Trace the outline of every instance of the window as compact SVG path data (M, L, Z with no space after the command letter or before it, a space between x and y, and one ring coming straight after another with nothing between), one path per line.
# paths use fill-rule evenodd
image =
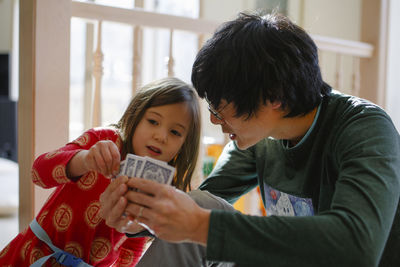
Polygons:
M102 22L101 43L103 74L101 84L101 127L117 122L129 103L132 96L132 87L134 27L129 25L106 21ZM71 21L71 50L70 95L70 125L69 140L77 137L85 130L92 127L91 118L91 108L95 83L92 75L93 63L93 54L97 46L97 23L90 22L74 17ZM169 29L157 29L143 27L143 38L141 60L141 86L151 81L168 75L167 66L169 55L170 33ZM191 68L198 48L198 40L196 34L180 31L173 31L173 38L174 76L190 83ZM198 17L199 9L199 0L172 0L164 1L148 0L143 2L145 10L182 16ZM122 0L112 1L96 0L95 3L123 8L132 8L135 2Z

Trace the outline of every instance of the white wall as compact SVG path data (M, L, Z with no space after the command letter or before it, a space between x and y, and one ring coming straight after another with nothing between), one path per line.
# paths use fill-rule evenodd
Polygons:
M309 33L313 35L320 35L350 40L359 41L361 33L361 8L362 0L334 0L289 0L288 7L288 16L299 25L305 29ZM336 55L331 53L320 53L320 64L324 80L334 87L335 87ZM348 56L341 57L343 69L343 88L335 88L349 94L352 86L352 76L353 58Z
M18 98L18 53L12 53L12 51L18 51L18 34L16 31L13 35L13 23L18 23L18 16L17 9L13 6L18 6L18 0L0 0L0 53L10 53L10 60L11 68L10 72L11 76L10 92L10 98L16 101Z
M322 35L350 40L360 40L361 6L361 0L337 0L333 1L331 0L304 0L304 6L303 23L301 26L306 30L312 34ZM299 0L291 0L295 2Z
M245 10L249 10L254 8L256 1L254 0L216 0L218 1L212 0L202 0L201 3L202 7L201 8L201 14L203 18L219 21L224 22L222 21L230 20L234 19L238 13Z
M11 29L12 21L12 16L13 12L12 8L13 4L13 0L0 0L0 49L0 53L7 53L11 51L11 41L12 33Z
M400 1L396 0L391 0L389 10L389 28L388 33L389 37L388 44L387 69L386 97L386 110L391 116L398 130L400 130L400 107L399 103L400 99L400 74L400 53L399 49L400 45L400 32L399 28L400 24L400 18L398 14L400 14Z

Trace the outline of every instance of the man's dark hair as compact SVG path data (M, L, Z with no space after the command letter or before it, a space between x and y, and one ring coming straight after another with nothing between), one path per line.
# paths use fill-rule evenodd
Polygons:
M248 119L256 113L261 104L265 104L267 100L272 101L280 101L283 108L288 110L287 118L306 114L314 108L321 102L322 96L328 94L332 88L322 80L318 59L317 47L309 35L301 28L293 23L287 17L277 14L270 14L264 15L258 14L240 13L237 19L224 23L205 44L198 53L192 69L192 82L200 97L206 97L215 108L219 107L221 99L234 103L236 110L236 116L247 115Z

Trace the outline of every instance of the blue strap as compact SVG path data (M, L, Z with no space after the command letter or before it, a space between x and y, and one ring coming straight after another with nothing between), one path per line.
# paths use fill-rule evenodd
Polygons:
M65 266L72 267L94 267L84 262L82 259L81 259L69 253L64 251L53 245L51 240L45 231L38 223L35 218L30 224L30 227L32 231L37 237L48 245L54 252L54 253L47 256L41 258L29 266L32 267L39 267L43 265L49 258L54 257L57 262Z

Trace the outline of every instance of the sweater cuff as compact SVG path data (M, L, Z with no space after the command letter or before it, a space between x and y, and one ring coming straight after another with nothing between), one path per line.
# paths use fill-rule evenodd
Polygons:
M221 258L224 250L225 241L224 232L224 225L222 217L226 211L218 210L212 210L210 216L209 228L208 232L207 247L206 254L207 252L207 260L212 261L216 261Z
M67 171L67 167L72 158L79 152L85 149L75 149L77 150L67 151L64 152L66 156L65 171L66 177L73 182L77 182L83 175L75 177L69 177Z
M126 236L130 238L146 237L156 237L147 230L145 230L134 234L132 234L126 233Z

